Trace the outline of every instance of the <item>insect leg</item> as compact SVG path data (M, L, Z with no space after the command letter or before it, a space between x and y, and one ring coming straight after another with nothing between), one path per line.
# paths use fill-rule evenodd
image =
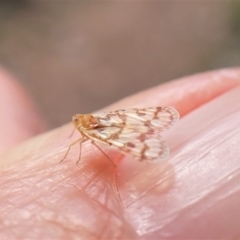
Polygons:
M116 166L114 162L113 162L111 158L109 158L105 152L93 141L92 140L92 144L98 148L106 157L107 159L111 161L111 162L114 166L115 168Z
M81 154L82 150L81 152L82 143L90 139L86 138L83 138L81 142L80 140L80 145L79 158L77 162L76 161L76 166L78 164L81 158Z
M68 149L62 160L61 159L60 164L64 159L65 161L65 159L67 156L72 146L79 142L80 142L81 145L81 142L86 141L86 138L83 137L83 138L78 139L69 145Z
M70 139L72 137L74 132L76 129L77 128L73 128L73 130L69 136Z

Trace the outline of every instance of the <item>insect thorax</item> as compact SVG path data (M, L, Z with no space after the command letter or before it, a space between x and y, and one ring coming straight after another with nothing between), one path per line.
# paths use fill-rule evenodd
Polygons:
M90 114L77 114L73 116L72 121L73 125L77 128L81 128L82 127L87 129L91 129L95 128L98 124L98 120L95 118Z

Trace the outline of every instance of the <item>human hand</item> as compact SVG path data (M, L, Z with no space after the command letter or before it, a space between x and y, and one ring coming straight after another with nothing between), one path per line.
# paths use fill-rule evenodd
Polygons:
M240 149L239 119L240 111L240 69L225 69L197 75L164 84L129 97L108 107L104 111L115 109L135 107L173 106L180 112L181 120L163 135L171 149L170 157L167 161L147 165L136 161L129 156L122 156L116 151L106 150L107 154L117 163L116 169L105 157L88 142L82 147L83 155L78 165L74 164L78 158L79 150L77 146L71 150L65 161L59 163L72 140L67 138L74 127L69 124L25 141L16 147L4 152L7 149L44 129L44 121L40 119L30 101L19 87L13 82L9 85L10 76L2 72L0 76L1 86L1 129L0 148L2 152L0 159L0 174L1 190L0 194L1 224L0 239L168 239L230 239L239 236L239 208ZM75 132L74 138L78 136Z

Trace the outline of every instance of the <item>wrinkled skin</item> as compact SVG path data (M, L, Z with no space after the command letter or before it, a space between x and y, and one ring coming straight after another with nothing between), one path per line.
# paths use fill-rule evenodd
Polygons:
M163 134L171 149L171 155L167 161L151 164L145 164L134 161L130 156L125 157L113 150L103 149L117 165L116 169L106 157L88 142L83 145L81 161L76 165L79 153L79 145L73 147L65 160L59 163L67 149L68 145L80 136L76 130L72 138L68 138L73 126L69 124L33 138L29 138L45 130L45 123L40 117L29 97L10 75L0 69L1 125L0 148L2 153L0 157L0 180L1 184L0 199L0 239L147 239L240 239L240 203L240 69L226 69L195 75L170 82L139 93L107 107L104 111L130 107L173 106L180 112L181 120L172 128Z

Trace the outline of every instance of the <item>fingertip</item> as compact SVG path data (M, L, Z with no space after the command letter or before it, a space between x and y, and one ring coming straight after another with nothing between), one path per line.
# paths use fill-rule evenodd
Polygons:
M0 102L1 100L0 108L0 112L1 116L0 121L0 152L5 150L30 137L42 132L46 127L46 125L43 119L40 115L36 107L31 98L23 87L19 84L15 78L2 68L0 68Z
M196 74L171 81L152 88L138 93L126 98L108 107L108 109L116 109L136 107L142 108L146 107L159 106L169 106L173 107L177 109L181 117L182 117L197 108L209 102L215 98L236 87L240 85L240 68L230 68L222 69L201 73Z

